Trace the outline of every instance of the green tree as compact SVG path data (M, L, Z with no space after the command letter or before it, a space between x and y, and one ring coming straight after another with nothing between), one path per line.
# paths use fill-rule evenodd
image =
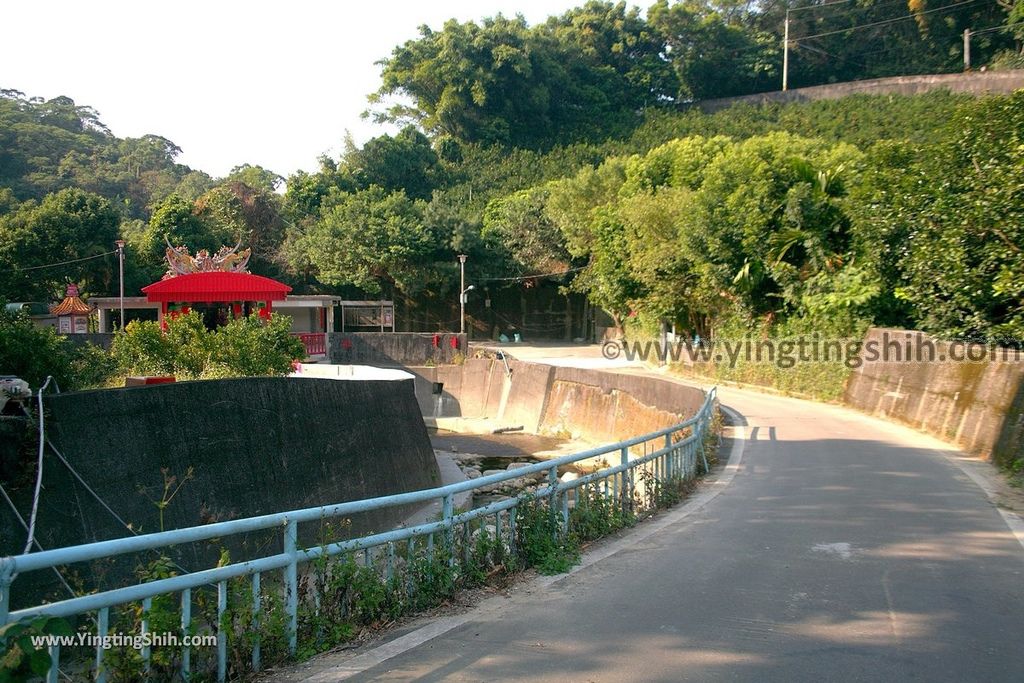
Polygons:
M907 165L873 178L876 186L865 191L870 201L858 213L858 222L872 237L875 250L889 249L900 255L898 277L889 276L896 297L910 307L913 322L926 330L940 335L999 338L1014 342L1024 336L1024 241L1024 210L1019 199L1024 175L1024 91L1009 96L986 98L964 104L950 122L941 142L895 157ZM893 226L886 231L878 226L887 224Z
M244 164L234 167L222 183L229 184L238 183L243 184L255 191L267 194L275 193L284 181L283 177L258 165Z
M112 251L121 217L106 199L93 194L69 188L47 196L38 205L33 202L25 202L13 213L0 217L0 274L1 293L14 300L47 300L62 295L66 283L75 282L87 293L105 293L111 290L115 257L102 255Z
M640 109L671 103L678 89L673 72L661 58L662 46L635 9L627 9L625 3L592 2L531 29L521 17L511 20L500 15L480 23L448 21L439 32L422 26L419 38L396 48L382 63L382 87L370 99L375 105L397 95L410 97L413 105L397 104L376 113L379 120L416 122L432 135L449 137L460 142L498 143L527 148L547 148L556 143L601 138L635 125Z
M56 334L52 328L39 328L26 314L7 312L4 300L0 299L0 366L6 374L12 374L26 381L34 389L40 388L48 376L52 376L62 391L92 388L103 383L113 370L109 356L99 348L88 344L79 346Z
M334 286L355 286L368 293L398 290L408 293L420 291L428 282L426 269L432 264L437 243L434 236L423 224L424 203L409 199L403 192L388 193L381 188L374 186L356 193L333 195L321 209L320 219L291 245L291 254L300 254L314 265L319 281Z
M518 267L516 274L530 274L558 272L568 267L569 257L560 231L547 215L545 207L549 192L545 187L522 191L489 203L483 217L483 237L491 242L496 248L506 252L511 263Z
M749 10L726 12L708 2L683 2L670 5L668 0L659 0L647 10L651 30L661 36L685 98L698 100L732 96L777 89L780 79L781 51L778 36L757 26L756 19Z
M361 187L376 185L389 192L403 190L409 198L429 200L433 191L442 181L442 171L439 157L432 147L428 138L412 126L407 126L394 137L387 135L372 138L360 149L353 149L345 156L346 165L351 170Z
M284 238L285 225L281 215L281 198L265 188L257 188L238 181L230 181L217 186L198 198L194 204L194 212L209 224L213 233L227 239L228 246L239 244L253 248L254 258L270 260L274 257Z
M276 314L265 320L254 314L244 319L237 319L220 328L209 330L204 326L201 316L195 311L168 319L166 332L154 321L131 321L124 332L114 339L111 351L121 374L172 375L185 379L248 376L277 376L291 373L293 361L304 358L305 352L302 342L290 334L291 317Z

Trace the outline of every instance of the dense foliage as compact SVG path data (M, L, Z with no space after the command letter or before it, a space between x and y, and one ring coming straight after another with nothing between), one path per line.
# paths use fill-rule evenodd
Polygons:
M267 323L255 315L230 321L227 325L208 331L199 313L192 312L168 319L166 332L155 322L133 321L127 327L124 334L115 337L111 353L121 373L131 375L174 375L180 379L286 375L292 371L292 362L304 358L305 350L301 342L289 333L291 321L288 317L273 314Z
M869 322L912 326L947 335L1021 336L1020 152L1021 96L979 98L939 93L730 108L707 115L687 101L778 88L784 11L791 9L791 86L894 74L956 70L960 62L962 29L985 30L973 39L974 63L1010 64L1020 55L1024 9L1010 0L929 4L901 0L771 3L660 0L643 12L615 3L594 1L533 26L506 16L428 28L381 60L382 85L372 98L375 117L409 124L395 135L381 135L286 180L261 167L243 164L218 180L175 163L178 147L158 136L119 140L108 131L95 111L62 97L46 101L0 90L0 295L12 301L52 301L71 280L87 295L116 293L115 238L126 239L126 292L132 296L163 273L166 243L205 250L238 243L253 250L252 271L291 283L296 292L393 298L404 321L423 309L444 322L458 285L457 253L470 255L470 280L526 290L519 276L566 272L550 281L586 296L618 321L650 329L662 322L700 331L812 324L849 332Z
M749 0L658 0L642 15L638 8L592 0L530 28L523 19L498 16L479 23L450 20L439 31L423 25L419 37L398 47L382 63L382 86L372 99L378 119L415 122L434 136L469 142L499 143L535 149L584 140L599 140L634 127L645 109L669 108L681 102L732 96L778 89L781 83L782 41L787 16L790 21L790 87L912 73L955 71L962 62L961 36L964 29L1012 28L1020 12L1011 1L925 3L918 0L861 0L844 4L801 0L785 3L762 3ZM1002 49L1019 55L1010 30L979 32L972 47L974 63L986 63Z
M103 383L114 368L109 356L97 347L87 344L79 346L56 334L52 328L38 328L26 314L8 312L0 299L0 366L2 373L14 375L26 381L34 389L39 389L50 375L61 390L73 390L89 388Z

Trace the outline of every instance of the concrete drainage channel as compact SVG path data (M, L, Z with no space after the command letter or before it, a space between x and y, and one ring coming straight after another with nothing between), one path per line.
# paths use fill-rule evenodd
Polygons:
M524 433L580 440L592 444L608 443L675 424L696 412L703 401L703 393L698 389L651 376L621 374L607 371L552 366L521 361L492 358L470 358L460 365L404 368L415 376L415 393L428 428L485 435L509 427L521 428Z

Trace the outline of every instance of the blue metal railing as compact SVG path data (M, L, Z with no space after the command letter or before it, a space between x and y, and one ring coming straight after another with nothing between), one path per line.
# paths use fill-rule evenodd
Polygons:
M468 530L470 522L494 516L497 535L501 535L503 517L514 541L515 518L511 511L524 501L524 494L460 512L455 511L455 496L530 475L547 474L547 484L528 495L558 506L563 526L568 523L570 505L579 488L603 481L605 495L617 500L636 488L635 469L643 467L655 483L696 477L699 465L708 470L702 444L715 410L716 389L711 389L697 414L682 423L630 439L495 474L442 487L363 500L297 510L0 558L0 625L47 617L69 617L95 614L96 635L99 641L108 635L111 607L139 603L142 609L141 636L145 636L153 597L180 593L180 626L183 636L192 633L192 590L207 586L217 586L217 678L224 681L227 673L225 619L229 580L250 575L254 620L260 617L261 573L282 570L286 636L290 653L296 653L298 628L299 566L321 557L363 551L368 560L371 549L387 546L389 575L396 543L426 536L429 548L434 548L434 534L441 533L450 539L458 526ZM28 572L120 556L140 551L161 549L267 529L280 529L283 535L283 551L273 555L11 611L11 591L18 576ZM441 519L309 548L298 547L298 525L394 507L429 503L441 500ZM619 463L567 481L559 481L559 467L616 453ZM104 648L96 645L94 679L105 681ZM187 681L190 673L190 647L182 646L179 671ZM60 650L51 646L50 680L57 680ZM253 644L252 669L260 670L259 640ZM150 649L144 648L141 654L148 670ZM642 446L645 454L633 458L630 450ZM647 443L661 441L661 445L647 453ZM453 544L441 544L454 554Z

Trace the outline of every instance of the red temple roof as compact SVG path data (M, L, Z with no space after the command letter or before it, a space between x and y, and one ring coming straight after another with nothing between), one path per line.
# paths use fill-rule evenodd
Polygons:
M68 284L66 292L66 298L59 303L49 308L52 315L87 315L91 313L91 307L79 298L77 285L73 284Z
M277 301L284 300L291 287L272 279L248 273L230 272L200 272L173 277L148 285L142 289L150 302L216 302L239 301Z

